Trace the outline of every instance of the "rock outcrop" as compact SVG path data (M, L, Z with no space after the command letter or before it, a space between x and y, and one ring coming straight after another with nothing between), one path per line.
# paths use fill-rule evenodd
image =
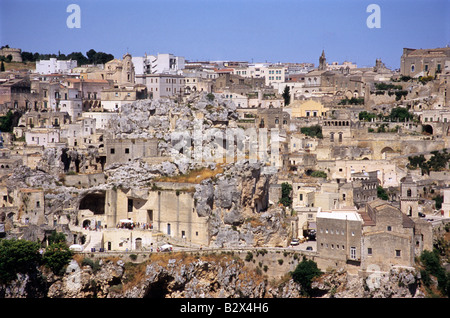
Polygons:
M45 297L54 298L295 298L304 297L301 286L291 279L273 280L250 267L243 261L228 254L216 255L207 255L199 257L177 254L153 255L144 263L138 264L126 263L122 260L102 260L95 264L90 260L91 265L81 265L74 260L67 266L64 276L56 276L50 272L38 274L19 274L17 279L6 286L0 284L0 298L41 298ZM350 275L342 269L324 274L313 281L310 296L316 298L421 298L425 296L419 287L421 278L416 271L394 269L380 276L376 284L371 284L368 279Z

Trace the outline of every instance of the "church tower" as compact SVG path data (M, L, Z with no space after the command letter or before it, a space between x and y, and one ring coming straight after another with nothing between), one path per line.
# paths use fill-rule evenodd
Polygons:
M400 188L400 208L403 213L413 218L418 218L418 204L419 198L418 196L417 185L409 173L407 175L401 183Z
M324 50L323 50L321 55L319 59L319 66L318 70L326 70L326 60Z

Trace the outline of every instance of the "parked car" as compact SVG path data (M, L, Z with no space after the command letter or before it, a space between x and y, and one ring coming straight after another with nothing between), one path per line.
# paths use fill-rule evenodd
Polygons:
M295 246L299 245L300 241L299 239L295 238L293 239L292 240L290 244L293 246Z
M307 245L306 250L311 251L313 250L312 246L308 246Z

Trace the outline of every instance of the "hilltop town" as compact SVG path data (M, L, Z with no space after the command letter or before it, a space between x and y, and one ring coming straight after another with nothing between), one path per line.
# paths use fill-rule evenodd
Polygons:
M450 48L406 49L399 53L400 69L392 71L378 58L372 67L362 68L352 62L329 62L325 51L318 52L318 63L257 63L242 61L192 61L170 54L112 57L89 64L79 64L77 60L54 57L24 62L22 50L5 47L1 51L3 70L0 74L0 117L1 136L0 159L0 234L2 238L16 238L38 242L44 246L53 232L63 233L74 252L106 253L119 252L159 252L169 245L172 250L259 248L290 248L313 258L321 268L345 268L350 272L389 271L393 268L412 268L422 251L431 251L447 232L450 217Z

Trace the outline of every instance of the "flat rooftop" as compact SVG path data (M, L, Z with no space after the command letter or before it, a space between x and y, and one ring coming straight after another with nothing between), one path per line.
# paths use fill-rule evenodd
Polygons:
M360 215L356 210L350 209L338 209L340 210L322 211L318 211L316 215L316 218L324 218L340 220L359 221L363 221Z

